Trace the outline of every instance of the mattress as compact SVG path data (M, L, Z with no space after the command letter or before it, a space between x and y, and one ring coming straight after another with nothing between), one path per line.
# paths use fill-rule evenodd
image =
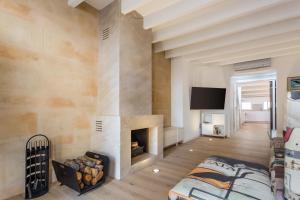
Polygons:
M169 200L218 200L222 199L231 200L274 200L273 194L271 190L271 185L268 168L258 164L243 161L219 156L211 156L193 170L174 187L169 193Z

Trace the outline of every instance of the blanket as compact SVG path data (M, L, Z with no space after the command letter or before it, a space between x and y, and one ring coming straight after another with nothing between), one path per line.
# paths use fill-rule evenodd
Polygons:
M273 200L274 198L271 189L271 185L268 168L264 166L254 163L234 159L218 156L211 156L193 170L172 189L169 191L169 200L219 200L223 199L230 200Z

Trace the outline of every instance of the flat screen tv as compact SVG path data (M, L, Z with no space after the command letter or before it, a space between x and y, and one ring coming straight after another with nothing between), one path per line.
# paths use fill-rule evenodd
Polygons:
M215 88L197 87L192 87L191 94L190 110L209 109L224 109L225 102L226 90L225 88Z

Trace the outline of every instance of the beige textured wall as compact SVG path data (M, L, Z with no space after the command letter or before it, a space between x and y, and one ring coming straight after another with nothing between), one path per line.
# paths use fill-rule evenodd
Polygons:
M131 115L151 115L152 111L152 102L151 98L152 94L152 69L152 31L143 29L143 20L142 16L135 12L131 13L121 17L120 46L120 115L124 116Z
M152 111L152 99L151 101L152 91L151 89L152 85L152 70L151 72L152 64L151 56L152 54L152 31L143 29L143 18L136 11L126 15L121 14L121 0L117 0L100 11L100 16L101 32L109 30L108 38L100 40L100 62L101 64L99 72L99 93L101 94L98 99L99 104L98 109L98 115L119 115L123 116L134 115L151 115Z
M67 0L2 0L0 6L0 111L0 200L24 191L24 150L26 141L32 134L43 133L50 137L53 143L53 158L58 160L79 155L88 149L90 144L90 135L92 131L92 123L96 110L97 86L96 76L98 61L99 35L98 30L98 15L94 9L84 6L78 9L73 9L67 5Z
M165 59L165 57L164 53L153 53L152 58L152 110L153 114L160 114L164 116L164 126L166 127L171 126L171 63L170 59Z
M151 88L152 78L152 59L151 61L152 49L151 45L152 37L151 30L144 30L141 16L136 13L131 13L125 16L121 12L121 1L117 0L112 3L100 11L100 27L101 35L104 30L109 30L108 38L100 39L100 68L98 76L99 78L97 120L103 120L103 131L101 134L94 132L91 137L91 150L102 152L110 157L110 175L120 180L121 176L121 134L120 130L121 126L120 118L125 116L142 115L152 115L152 92Z
M119 94L120 77L119 79L120 47L120 18L121 14L120 9L121 4L117 1L115 1L100 11L100 31L102 36L105 29L109 33L107 38L100 37L100 68L98 72L99 82L98 92L99 92L98 105L97 115L119 115L120 111Z

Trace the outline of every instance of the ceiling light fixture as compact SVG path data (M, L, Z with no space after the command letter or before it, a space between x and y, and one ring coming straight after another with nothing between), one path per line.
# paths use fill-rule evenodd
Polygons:
M160 170L158 168L154 168L156 169L153 169L153 173L155 173L156 174L160 172Z

